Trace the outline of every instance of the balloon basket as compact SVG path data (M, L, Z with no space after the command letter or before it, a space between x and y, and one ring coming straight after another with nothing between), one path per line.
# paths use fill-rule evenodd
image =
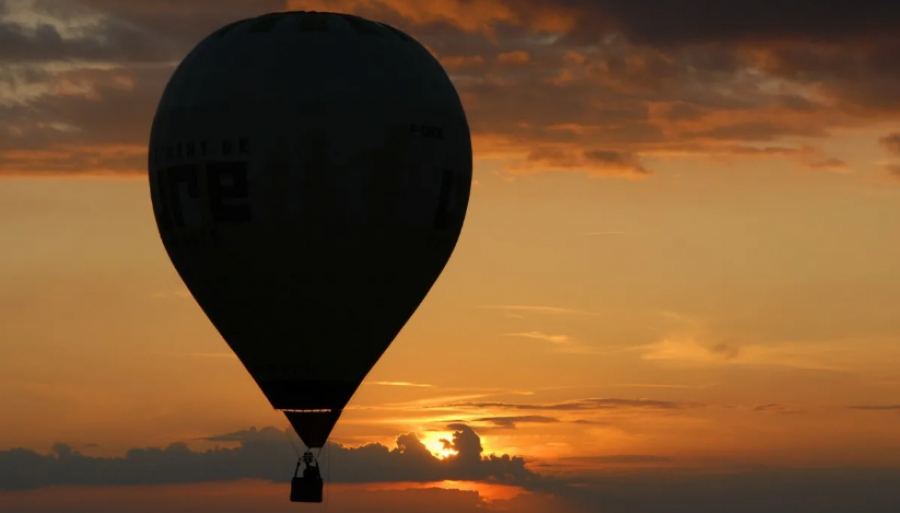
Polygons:
M323 500L323 481L321 477L314 478L306 477L293 477L291 485L291 493L290 502L313 503L321 503Z

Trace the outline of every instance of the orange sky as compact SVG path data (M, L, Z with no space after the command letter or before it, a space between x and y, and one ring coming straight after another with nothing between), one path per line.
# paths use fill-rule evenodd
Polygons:
M585 477L628 471L693 471L763 465L776 468L897 468L900 464L900 238L900 71L897 8L854 1L855 9L823 6L815 19L789 9L774 17L767 2L735 2L746 24L712 7L702 12L680 1L653 4L679 13L679 27L636 14L647 1L489 1L321 0L288 2L290 8L352 12L396 25L422 41L445 64L465 103L475 146L475 181L465 228L451 262L423 304L359 390L331 437L346 447L378 442L392 448L399 433L414 432L434 454L459 423L476 430L486 453L523 456L533 472ZM0 449L23 447L45 455L56 441L95 457L118 457L130 448L184 442L199 452L219 443L202 439L253 427L286 427L184 288L165 253L153 220L145 171L145 147L153 108L174 65L197 40L227 21L287 7L281 1L163 2L88 0L51 8L29 1L0 3L0 69L0 388ZM0 470L0 503L26 511L54 510L26 491L7 495ZM108 508L120 495L145 491L108 491ZM245 485L266 495L269 484ZM79 490L58 489L60 501Z

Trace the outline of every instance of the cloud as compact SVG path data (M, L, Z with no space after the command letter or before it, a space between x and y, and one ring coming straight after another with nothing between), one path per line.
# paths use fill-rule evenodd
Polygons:
M430 384L423 384L406 382L394 381L379 381L369 382L367 381L362 383L365 385L389 386L412 387L434 387Z
M544 416L531 415L529 416L513 416L491 417L486 417L473 419L471 422L483 422L491 424L499 428L510 429L516 429L518 423L535 423L542 424L557 423L561 421L557 418Z
M814 511L818 513L895 513L900 496L896 483L900 480L900 470L893 468L766 469L734 470L721 473L637 466L624 472L611 472L570 480L575 486L557 486L546 492L518 494L514 497L491 500L472 489L436 489L437 484L421 488L402 483L381 487L369 485L335 485L328 487L328 510L336 512L407 513L426 511L438 513L459 513L501 511L524 513L552 512L567 513L622 513L638 511L645 513L719 513L726 503L728 513L793 513L797 511ZM2 499L9 510L41 513L110 512L155 513L161 511L176 513L250 512L265 511L281 513L297 511L297 505L288 502L286 485L252 481L232 481L225 483L120 487L60 487L5 494Z
M329 489L335 511L339 511L407 511L427 509L427 501L453 501L465 495L466 501L452 503L456 511L517 511L640 512L651 513L673 512L712 513L720 511L724 500L732 513L788 513L800 509L825 513L865 512L893 513L900 498L900 468L749 468L717 470L673 467L666 456L633 454L588 455L563 459L560 463L621 466L635 466L626 472L575 473L565 478L555 478L529 471L520 457L484 455L480 437L468 427L458 426L453 438L444 442L459 454L440 460L431 455L414 435L400 435L394 449L374 443L353 449L331 444L322 464L332 483L430 483L443 480L469 480L518 486L537 492L489 504L473 492L418 490L393 490L357 496L361 490L339 484ZM49 455L22 448L0 451L0 489L4 501L13 500L25 510L64 512L84 509L84 504L102 504L91 511L110 511L112 488L101 488L97 485L115 485L134 511L186 511L185 496L191 511L258 511L263 504L267 510L288 511L285 487L245 481L249 478L285 484L293 471L296 459L283 431L265 427L207 437L213 441L239 444L238 448L193 451L180 442L163 449L132 449L122 458L88 457L63 444L57 444ZM173 488L175 483L202 483L216 480L222 483ZM143 508L145 491L153 507ZM39 493L44 510L34 508ZM355 497L354 508L345 502ZM48 502L57 497L63 504ZM251 496L252 504L241 503Z
M397 17L415 25L430 26L441 23L450 24L470 32L494 33L504 25L527 27L537 32L567 33L573 39L584 44L598 41L611 32L618 32L635 41L665 46L697 44L712 41L734 42L794 38L805 40L829 41L894 35L893 29L900 20L900 8L875 0L837 0L824 6L814 0L799 0L787 6L774 0L738 0L725 7L712 1L672 0L558 0L549 2L536 0L482 0L474 10L470 4L454 0L442 0L423 5L411 0L297 0L288 4L295 7L326 8ZM680 23L670 23L677 18Z
M579 315L596 315L595 313L573 309L559 307L547 306L521 305L489 305L480 307L482 308L497 309L516 312L527 312L558 315L564 314Z
M880 138L879 142L882 147L889 155L894 156L900 156L900 133L892 133L887 135Z
M840 171L847 169L847 163L839 159L833 157L829 157L822 160L814 160L804 164L810 169L817 170Z
M37 63L77 60L136 63L172 61L182 56L169 41L113 17L98 15L73 2L57 3L52 14L42 10L42 14L56 15L55 24L40 22L33 27L7 21L0 21L0 64L17 63ZM65 35L64 32L76 32L76 35Z
M447 406L459 408L527 410L559 411L580 411L626 409L673 410L697 406L684 403L658 400L644 399L598 398L586 398L556 403L544 404L511 403L501 402L459 402Z
M440 60L441 64L448 70L454 70L462 68L474 67L483 65L484 61L483 57L479 55L473 56L454 56L442 57Z
M793 413L798 413L800 410L792 407L780 404L774 403L765 404L756 406L752 409L753 412L786 414Z
M511 51L501 53L497 55L497 61L506 64L523 64L529 62L531 59L530 55L527 51L521 50Z
M900 411L900 405L859 405L857 406L849 406L849 409L861 410L880 411Z
M555 3L578 12L579 25L573 32L580 41L595 40L604 32L603 28L615 29L635 41L664 46L700 44L707 42L751 42L784 39L793 39L807 41L843 41L893 35L891 27L900 22L900 8L874 0L855 2L848 0L837 0L824 5L814 0L799 0L786 5L773 0L737 0L725 6L712 1L670 0L663 1L645 0L565 0ZM652 10L655 16L645 15ZM676 18L680 23L671 23Z
M641 359L672 365L689 366L769 366L837 372L848 370L853 363L847 354L846 341L790 341L777 344L766 344L736 336L728 336L697 327L695 331L686 331L667 335L657 342L636 348L641 352ZM886 342L874 341L857 341L857 356L863 356Z
M632 388L651 388L674 389L703 389L715 386L715 383L711 383L695 385L671 384L641 383L635 383L631 384L627 384L611 385L614 386Z
M243 479L261 479L284 483L292 477L296 456L287 432L272 428L246 430L208 437L206 441L237 443L237 448L216 448L200 452L191 450L185 443L174 443L165 448L130 449L123 457L89 457L65 444L55 444L50 454L40 454L32 450L20 448L0 451L0 490L23 490L55 485L113 485L186 483ZM331 482L389 482L398 481L427 482L449 480L488 481L519 486L528 486L542 477L527 469L521 457L494 454L484 455L479 435L468 426L457 425L451 439L444 442L447 449L456 453L444 459L437 459L413 433L398 435L394 449L377 443L352 448L329 442L322 460L323 472L330 476Z
M503 335L505 336L530 338L547 341L556 344L568 344L572 342L569 336L565 335L550 335L535 331L530 332L514 333L510 333Z
M559 352L581 354L598 353L598 350L587 345L577 342L567 335L552 335L537 331L530 331L528 332L510 333L504 334L504 336L513 337L527 338L546 341L551 343L554 347L554 351Z
M146 141L157 100L170 73L169 69L160 67L138 68L65 68L32 76L26 73L18 78L20 89L34 89L33 95L19 102L0 104L0 174L138 174L146 171Z
M900 499L900 491L893 485L900 477L900 468L844 468L798 468L790 469L762 468L714 472L702 471L698 472L664 469L637 470L627 473L607 474L602 477L581 480L582 487L569 489L565 495L573 498L580 504L593 505L593 512L600 506L605 513L637 511L644 513L679 512L702 513L721 512L725 503L730 513L789 513L802 510L820 513L847 513L861 511L885 513L895 511Z
M567 457L561 458L561 461L568 462L594 463L609 464L633 464L656 463L664 463L673 461L667 457L648 455L620 454L618 455L596 456L583 456Z
M56 513L116 513L126 511L130 513L256 513L262 511L269 513L291 513L308 509L288 501L288 489L286 484L244 480L222 483L114 487L102 486L60 487L4 494L1 499L5 512ZM334 513L475 513L514 511L518 513L543 513L549 511L561 513L581 513L584 509L575 507L562 498L546 494L530 493L497 485L476 484L465 482L420 484L411 483L373 484L330 484L325 489L325 510Z
M643 166L638 157L632 153L603 149L586 150L558 145L545 145L528 151L524 160L518 164L509 168L509 172L520 173L526 173L556 171L563 171L582 172L597 176L618 176L634 178L639 178L652 173ZM547 130L557 130L548 126Z
M355 12L396 25L416 36L444 62L463 99L471 125L477 160L496 160L509 173L569 172L634 179L649 178L662 160L678 158L709 159L719 162L737 159L792 159L803 169L845 171L845 163L815 147L791 147L787 139L798 136L827 139L836 128L859 127L900 115L900 41L878 27L890 26L894 10L873 7L877 19L856 9L838 18L839 8L815 8L815 22L793 6L782 16L743 0L732 9L683 1L653 2L654 17L647 17L648 2L561 0L554 2L488 0L484 2L388 0L306 1L287 4L293 8ZM204 35L233 20L285 9L282 0L160 1L149 4L135 0L85 0L81 2L23 2L40 16L17 9L0 22L0 142L0 174L43 173L144 173L147 134L155 105L174 66ZM830 23L838 37L818 38L806 35L821 34ZM677 25L659 13L679 12Z

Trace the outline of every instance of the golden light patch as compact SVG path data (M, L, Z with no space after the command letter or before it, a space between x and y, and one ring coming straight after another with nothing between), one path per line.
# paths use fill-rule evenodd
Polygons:
M420 436L420 440L425 447L436 457L440 459L444 459L457 454L455 450L448 448L452 440L453 436L452 432L432 432L425 433Z
M470 481L443 480L438 482L420 483L397 482L395 483L375 483L365 485L366 489L371 490L399 490L422 489L437 488L451 490L473 491L477 492L480 498L486 501L503 500L509 500L521 495L526 495L531 493L521 488L514 486L493 484Z

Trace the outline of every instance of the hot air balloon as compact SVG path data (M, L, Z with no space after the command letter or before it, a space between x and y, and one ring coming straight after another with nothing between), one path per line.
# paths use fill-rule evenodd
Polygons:
M291 501L322 502L322 482L316 458L350 398L430 290L451 256L463 226L471 186L472 158L468 124L458 94L439 62L420 43L394 27L350 15L320 12L271 13L226 25L201 41L178 66L165 89L153 121L149 151L149 176L152 204L160 236L173 265L204 312L252 376L271 405L285 414L307 448L292 481Z

